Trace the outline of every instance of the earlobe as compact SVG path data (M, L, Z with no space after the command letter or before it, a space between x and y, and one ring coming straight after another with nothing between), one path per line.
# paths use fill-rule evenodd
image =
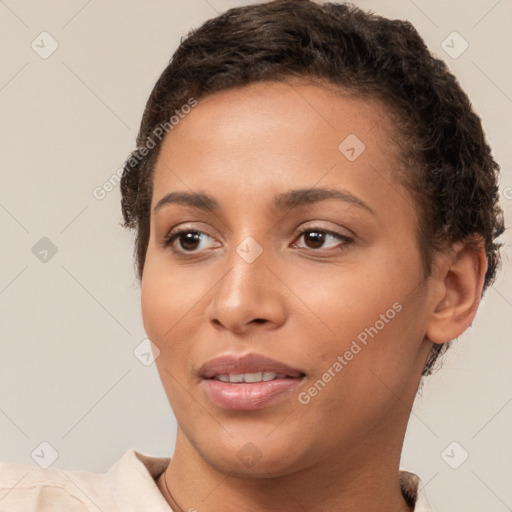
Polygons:
M429 317L426 335L428 339L434 343L446 343L460 336L472 323L479 305L488 263L482 241L477 247L459 243L452 246L450 252L440 255L433 277L432 311Z

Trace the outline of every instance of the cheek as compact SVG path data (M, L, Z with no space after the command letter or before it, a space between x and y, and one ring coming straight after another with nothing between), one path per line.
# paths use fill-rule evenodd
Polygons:
M185 370L185 362L190 360L195 349L195 343L198 339L198 330L206 323L205 309L212 296L211 291L219 277L215 272L201 272L192 265L188 266L173 265L169 261L169 257L163 252L149 250L147 256L141 287L141 309L144 328L148 337L160 350L161 357L156 362L163 362L175 372Z
M297 304L289 303L292 318L294 310L305 312L304 321L309 323L312 330L309 334L310 341L318 337L329 343L330 339L333 343L333 348L341 348L346 341L356 336L367 327L372 325L397 302L403 298L404 278L396 279L389 270L389 266L385 258L377 257L363 264L319 265L314 268L290 269L286 280L293 283L293 295L298 299ZM395 311L391 310L389 316L394 316Z
M179 272L170 272L165 261L158 255L152 254L150 250L147 255L141 287L141 310L144 329L148 337L158 348L160 352L155 362L162 383L172 409L177 416L182 417L182 412L190 408L190 398L188 393L183 393L183 388L180 382L184 382L182 372L189 367L191 355L191 340L188 332L190 328L194 304L194 294L189 286L185 286Z
M389 252L379 254L363 266L329 268L325 265L325 276L320 269L314 275L304 272L294 291L296 296L304 298L309 308L305 321L310 327L303 331L301 352L311 355L310 361L313 369L312 383L318 378L329 382L330 392L322 393L325 400L343 401L362 400L369 403L375 400L382 402L386 395L393 396L389 389L399 391L417 363L418 353L423 340L425 319L425 288L419 285L422 281L421 266L399 260L400 256ZM338 378L332 378L333 372Z
M144 328L149 338L162 350L166 349L168 344L163 342L173 335L179 322L186 314L187 310L191 307L188 303L191 296L193 296L190 283L185 283L180 279L180 272L169 272L164 258L148 249L141 286L141 309Z
M156 278L156 274L151 264L151 258L147 258L145 266L141 288L141 309L144 328L149 338L162 350L160 341L163 333L172 325L172 311L167 306L167 302L168 298L161 283Z

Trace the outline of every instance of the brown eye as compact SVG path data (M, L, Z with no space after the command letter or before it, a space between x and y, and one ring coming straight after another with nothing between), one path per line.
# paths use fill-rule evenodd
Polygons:
M308 231L304 233L304 240L306 244L309 248L317 249L321 247L325 242L326 237L324 233L317 231Z
M175 253L195 253L202 249L204 249L208 239L213 240L212 238L205 233L196 230L188 229L182 229L177 231L173 231L167 235L164 241L165 247L170 246Z
M199 244L201 237L199 233L195 232L186 232L178 234L177 238L181 247L186 250L192 250L196 249Z
M350 238L335 232L317 228L310 228L302 231L299 235L298 239L303 238L305 247L297 244L293 245L297 247L315 250L322 249L331 249L336 248L343 249L353 241ZM327 247L323 244L329 244ZM336 242L333 245L332 241Z

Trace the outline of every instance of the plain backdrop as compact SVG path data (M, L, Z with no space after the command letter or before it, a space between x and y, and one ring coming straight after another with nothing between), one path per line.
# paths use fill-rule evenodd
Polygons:
M133 269L133 235L121 228L120 193L117 185L100 200L92 192L114 176L133 146L148 94L179 43L181 37L207 19L244 2L223 0L151 1L61 0L44 2L8 0L0 2L0 48L1 165L0 214L1 231L0 298L1 320L0 371L0 461L36 464L35 452L43 447L57 456L53 467L104 472L130 447L150 455L171 456L177 427L153 363L147 366L135 355L143 352L145 335L140 315L139 288ZM512 509L512 406L511 337L512 297L509 231L504 235L503 268L493 288L488 290L472 327L462 336L446 357L443 369L426 381L413 409L402 456L402 467L420 474L435 512L500 512ZM509 225L512 217L512 124L512 1L360 0L354 4L386 16L411 20L434 53L445 60L466 90L482 120L494 154L502 168L500 190Z

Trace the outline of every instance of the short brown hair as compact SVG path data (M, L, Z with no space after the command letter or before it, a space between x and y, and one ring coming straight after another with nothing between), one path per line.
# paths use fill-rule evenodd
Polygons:
M154 87L147 102L137 139L137 147L126 161L121 181L123 225L136 230L135 256L139 280L142 276L150 231L150 210L152 191L152 174L162 143L162 139L148 152L146 145L157 127L165 123L192 97L198 99L212 93L260 81L281 80L291 76L314 77L359 95L378 98L401 120L398 139L403 141L400 160L408 163L404 181L417 203L419 214L418 241L425 268L429 273L435 251L460 240L469 245L483 242L488 263L484 290L493 282L500 262L498 237L504 230L503 213L498 203L498 182L499 166L493 158L478 115L474 112L467 96L444 62L433 56L416 30L409 22L389 19L363 11L350 4L318 3L308 0L275 0L231 9L204 23L184 38ZM435 360L450 344L433 344L423 375L431 374Z

